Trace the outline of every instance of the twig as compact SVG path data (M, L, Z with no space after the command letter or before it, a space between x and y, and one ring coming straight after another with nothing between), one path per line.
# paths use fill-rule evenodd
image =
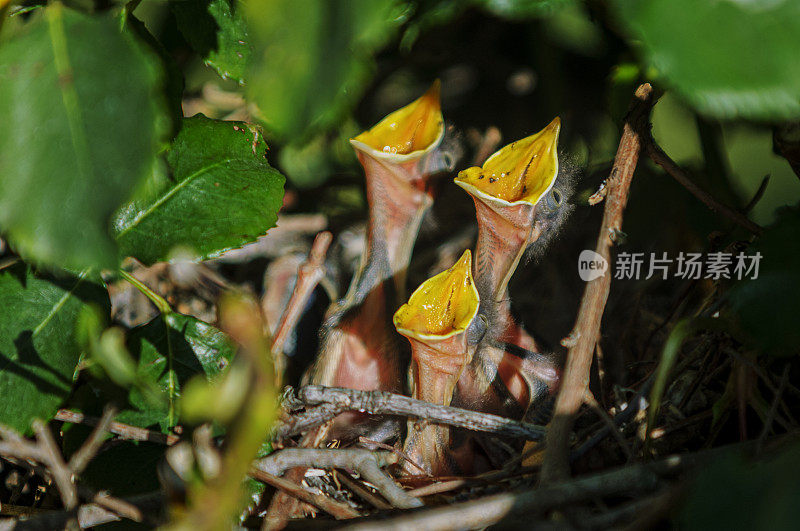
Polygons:
M106 430L125 439L146 442L153 442L168 445L172 445L179 441L179 437L172 435L165 435L161 433L117 422L110 422ZM100 423L100 419L69 410L65 409L60 409L55 416L55 420L79 424L85 424L91 426L96 426Z
M777 389L766 420L762 430L757 440L757 448L756 453L760 455L764 443L771 429L774 420L776 416L778 407L788 382L791 365L787 363L784 368L779 385Z
M69 461L68 466L75 476L79 476L97 453L102 445L111 424L116 413L116 409L112 407L107 407L104 412L98 424L83 444L72 456Z
M33 421L32 427L35 434L37 443L41 450L43 459L42 464L46 466L52 476L65 508L67 511L71 511L78 506L78 498L77 489L72 480L72 472L67 466L51 433L46 425L38 419Z
M545 456L541 478L543 482L552 482L569 477L569 456L568 441L575 415L583 402L584 391L588 386L592 357L599 334L600 325L610 288L610 274L606 274L587 283L574 328L570 336L575 338L574 345L570 347L560 389L555 404L554 415L547 433ZM648 118L654 102L652 86L646 83L638 87L627 117L613 167L607 182L608 191L605 204L603 220L595 251L607 261L611 262L611 247L621 230L623 213L627 202L630 185L638 159L641 146L641 132L648 128Z
M24 520L12 519L0 521L0 531L10 530L19 531L51 531L55 529L63 529L70 518L74 517L74 512L60 511L38 511ZM118 501L134 507L141 515L148 515L147 522L155 526L162 522L160 514L164 508L164 498L162 492L157 492L135 496ZM120 520L120 516L117 512L105 508L95 503L89 503L79 507L77 511L78 524L81 529L85 529ZM151 515L160 515L155 518Z
M395 508L410 508L422 506L421 501L409 495L392 480L381 468L397 462L397 457L394 453L354 449L330 449L292 448L279 451L257 461L252 465L257 469L277 476L283 474L287 470L297 467L330 469L335 468L349 469L359 473L362 477L376 488Z
M293 292L274 335L271 348L273 357L276 382L276 387L280 389L286 364L283 348L290 333L294 330L310 296L325 274L324 264L328 248L332 240L332 233L325 231L317 234L307 259L299 268L296 282Z
M401 459L419 471L423 476L427 474L423 468L420 465L410 458L410 456L401 449L395 447L378 441L374 441L360 435L359 442L363 445L371 445L391 452L397 455L399 459Z
M740 212L718 201L711 195L698 186L694 182L679 165L672 160L655 141L648 129L642 129L642 136L643 146L651 160L662 168L692 194L706 205L709 209L722 215L753 234L758 236L763 231L762 227L751 221Z
M614 421L602 407L598 402L590 390L586 389L585 403L592 409L608 428L625 454L627 460L629 461L633 458L633 454L627 442L620 432Z
M268 473L255 467L251 467L249 475L257 480L287 492L295 498L314 506L339 520L344 519L357 518L360 514L356 510L345 504L332 499L324 495L310 492L299 485L289 480Z
M689 454L675 455L656 462L630 465L538 488L500 494L412 513L389 519L356 522L344 528L352 531L421 529L454 530L480 528L494 525L506 518L524 515L533 516L569 504L625 495L639 496L657 490L665 479L671 479L695 467L704 465L712 460L733 451L746 451L754 446L749 442Z
M461 488L473 482L465 479L454 479L456 480L443 481L423 486L407 491L408 494L417 497L423 497L448 492L457 488Z
M388 510L392 508L392 506L376 495L371 492L358 481L354 479L346 472L338 472L334 471L338 480L342 483L355 494L363 500L380 510Z
M299 389L298 397L305 404L318 406L296 416L278 428L277 433L278 437L285 438L311 429L343 412L354 411L376 415L394 415L424 419L428 422L449 425L471 430L491 433L501 436L539 440L544 437L545 431L543 427L502 417L449 406L438 405L383 391L362 391L350 389L309 385Z
M133 503L110 495L106 492L100 492L94 493L87 489L80 489L82 494L86 494L85 498L91 500L91 503L99 507L112 512L121 517L137 522L141 522L145 519L142 510Z

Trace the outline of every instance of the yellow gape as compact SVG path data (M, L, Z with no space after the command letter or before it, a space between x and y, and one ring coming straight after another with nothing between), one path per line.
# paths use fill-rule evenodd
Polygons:
M478 293L474 285L471 271L472 267L471 252L467 249L458 262L449 269L425 281L411 296L408 303L403 305L394 315L394 325L404 335L420 338L429 337L445 338L456 334L465 330L477 314L479 303Z
M558 172L557 143L560 126L560 120L557 116L552 122L538 133L507 145L495 153L480 167L472 167L460 172L454 182L465 188L470 187L486 195L511 203L523 202L535 205L539 200L551 187Z
M391 113L372 128L356 136L353 140L363 143L377 151L386 153L402 155L425 150L435 143L443 135L444 129L440 103L440 83L437 79L428 91L415 101L400 109Z

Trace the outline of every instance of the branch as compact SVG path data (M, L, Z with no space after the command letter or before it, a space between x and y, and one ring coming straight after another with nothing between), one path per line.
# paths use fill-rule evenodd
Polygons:
M332 499L322 494L313 493L308 491L301 486L291 481L263 471L256 467L251 467L249 474L252 478L286 492L299 500L314 506L339 520L355 518L361 515L350 506Z
M751 448L753 444L745 443L689 454L671 456L661 461L631 465L543 487L499 494L473 500L420 511L390 519L356 522L345 528L352 531L424 529L451 530L482 528L496 524L508 518L527 517L526 521L530 522L529 518L566 505L628 495L637 497L658 490L666 479L670 479L695 467L704 465L712 459L736 450L745 450Z
M641 130L641 141L650 159L658 165L711 210L720 214L755 235L760 235L763 229L740 212L718 201L711 195L698 186L677 163L672 160L654 140L648 127Z
M360 449L331 449L291 448L276 452L253 463L253 467L263 472L278 476L293 468L315 468L328 469L339 468L352 470L358 473L378 490L395 508L409 508L420 507L423 503L418 499L410 496L380 469L397 462L397 455L387 452L376 452Z
M272 341L271 349L273 357L276 382L276 388L280 389L286 365L286 361L283 347L289 335L294 329L313 291L325 275L325 269L324 264L328 248L332 240L332 233L325 231L317 234L307 259L299 268L295 287L277 328Z
M278 438L286 438L308 430L327 422L343 412L354 411L376 415L394 415L424 419L428 422L442 424L509 437L537 440L544 438L545 431L543 427L498 416L454 407L438 405L383 391L364 391L342 388L308 385L300 389L298 393L300 401L307 405L317 406L293 417L278 428L277 433Z
M172 435L165 435L161 433L130 425L117 422L110 422L106 430L125 439L146 442L153 442L168 445L172 445L179 441L179 437ZM100 419L65 409L60 409L55 416L55 420L79 424L85 424L91 426L96 426L102 421Z
M69 461L68 466L74 475L79 476L97 453L104 442L105 436L109 431L110 426L116 413L116 409L111 406L105 409L102 417L90 435L79 449L72 456Z
M568 442L575 415L582 404L588 384L592 357L599 334L600 324L610 289L610 272L587 283L573 330L570 335L571 343L560 389L555 404L554 415L547 432L545 458L543 464L541 479L543 483L558 481L569 476L569 455ZM631 182L638 160L642 142L641 131L648 129L648 118L654 102L652 87L647 82L638 87L624 124L623 133L607 184L607 193L602 224L595 251L610 264L611 260L611 248L621 230L623 214L627 202Z

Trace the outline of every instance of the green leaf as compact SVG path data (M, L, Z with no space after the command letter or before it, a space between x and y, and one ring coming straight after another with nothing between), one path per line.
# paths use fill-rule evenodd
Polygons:
M254 50L247 76L247 94L249 99L258 106L263 120L273 134L299 142L301 135L305 138L339 124L360 98L374 70L373 54L385 45L405 19L407 8L393 0L360 0L338 1L296 0L253 0L242 4Z
M117 246L109 233L109 217L152 168L168 121L160 94L161 74L158 61L127 32L120 32L120 20L107 16L87 16L55 3L37 12L18 37L0 47L0 221L0 228L19 252L32 261L76 269L92 266L115 267L118 262Z
M699 111L721 118L746 118L760 120L774 120L800 116L800 63L796 60L800 45L800 2L765 0L698 2L694 0L617 0L620 17L633 38L640 39L646 61L652 66Z
M169 2L181 32L194 49L205 59L205 63L214 69L224 79L232 79L243 85L246 66L252 51L249 42L245 21L231 0L212 0L178 1Z
M21 431L28 431L33 418L50 420L69 393L72 386L74 372L81 354L76 327L78 317L82 310L92 305L99 305L107 313L111 310L106 291L84 277L53 277L36 273L23 263L0 270L0 374L0 422Z
M172 176L155 173L145 189L140 191L139 196L121 210L114 221L114 231L124 253L135 257L146 264L168 260L178 252L183 257L205 259L216 256L227 250L253 241L275 225L282 200L284 177L266 162L267 147L258 129L245 123L217 121L199 115L185 120L182 128L170 150L168 158Z
M128 350L138 362L138 377L163 391L168 399L160 406L155 406L137 386L132 389L128 398L133 409L122 411L118 417L120 421L144 427L156 424L165 432L177 424L179 416L178 400L187 381L200 373L212 380L221 374L228 366L235 352L235 345L226 335L210 325L193 317L176 313L171 313L157 317L147 324L132 330L128 335L127 344Z

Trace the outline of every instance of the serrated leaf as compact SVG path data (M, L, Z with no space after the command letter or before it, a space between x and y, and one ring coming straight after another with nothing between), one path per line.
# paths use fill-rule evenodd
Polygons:
M204 58L206 64L213 68L224 79L232 79L243 85L246 66L251 53L245 21L232 0L213 0L179 1L174 0L169 3L181 32L194 49Z
M373 54L385 45L405 19L406 12L401 4L392 0L358 0L322 2L315 0L253 0L242 4L253 48L253 53L247 76L247 94L249 99L258 106L263 120L275 135L298 141L338 124L360 98L374 70Z
M81 353L76 328L79 313L90 305L98 305L108 314L110 305L106 291L102 287L83 278L70 276L54 277L36 273L24 264L20 263L0 270L0 371L0 422L21 431L28 431L33 418L50 420L69 393L72 386L74 372Z
M161 74L158 61L127 32L120 32L120 20L107 16L87 16L55 3L39 10L18 36L0 48L0 227L17 250L32 261L76 269L92 266L115 267L118 262L117 246L109 233L109 217L152 168L168 121L161 99Z
M179 421L178 400L187 381L196 375L203 374L212 381L228 366L235 352L235 345L228 336L206 323L190 316L176 313L171 313L157 317L145 325L133 329L128 336L127 343L128 350L138 361L138 377L149 382L164 393L168 399L160 406L156 406L135 386L131 391L128 398L133 409L121 412L119 416L120 421L144 427L158 424L165 433Z
M218 121L199 115L185 121L167 156L172 176L155 173L146 189L119 212L114 222L114 231L123 252L147 264L168 260L177 252L184 258L207 259L255 240L275 224L282 201L284 177L266 162L267 147L258 129L245 123Z
M646 61L693 105L701 112L720 118L745 118L759 120L785 119L800 116L800 63L797 58L800 47L800 2L765 0L723 0L699 2L695 0L617 0L621 18L634 38L641 40Z

